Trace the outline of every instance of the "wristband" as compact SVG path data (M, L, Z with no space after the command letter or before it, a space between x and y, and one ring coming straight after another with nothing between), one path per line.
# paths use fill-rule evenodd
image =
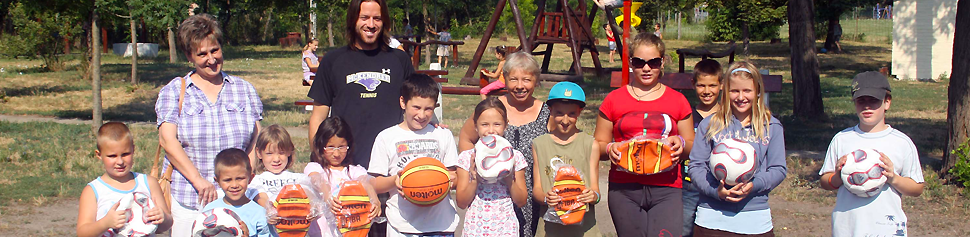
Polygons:
M596 194L596 199L594 203L594 204L598 204L601 200L600 198L601 198L600 194L598 192L594 192L595 196Z
M829 183L831 187L836 188L838 188L842 185L836 186L834 185L833 180L836 175L837 174L833 173L832 174L829 179Z
M680 139L682 143L682 146L686 146L686 142L684 138L682 136L678 135L678 136Z

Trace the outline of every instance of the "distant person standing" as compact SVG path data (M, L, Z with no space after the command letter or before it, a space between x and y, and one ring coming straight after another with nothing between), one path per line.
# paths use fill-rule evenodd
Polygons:
M662 40L663 39L662 32L662 27L660 23L657 23L654 25L655 31L653 34Z
M413 41L413 37L414 33L412 26L409 24L409 20L407 19L403 19L404 31L404 36L406 40Z
M615 37L611 28L608 24L603 24L603 27L605 30L608 42L608 47L610 51L610 56L609 60L610 63L614 63L614 55L616 52L617 47L615 39Z
M842 53L842 48L840 44L841 39L843 34L843 31L840 23L836 23L834 29L833 36L834 34L834 43L836 47L837 51L836 52L838 53Z
M438 59L438 63L442 65L442 68L447 68L448 64L448 59L451 55L450 49L449 49L448 45L440 45L439 43L437 50ZM429 32L438 36L438 41L446 42L451 40L451 35L448 31L450 26L445 25L440 32L435 33L435 32L429 30ZM442 64L442 58L444 58L444 64Z

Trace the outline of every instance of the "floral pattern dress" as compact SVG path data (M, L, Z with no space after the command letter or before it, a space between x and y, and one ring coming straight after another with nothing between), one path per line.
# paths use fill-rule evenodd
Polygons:
M526 184L528 196L528 200L524 206L517 209L516 213L520 224L520 237L531 237L535 236L535 231L537 227L540 216L539 203L535 202L533 196L533 179L532 175L533 171L532 141L538 137L549 133L548 124L550 113L548 105L544 103L539 114L535 120L529 123L523 125L517 126L509 124L505 130L504 137L511 143L515 150L521 153L528 165L526 169Z
M480 182L477 187L475 197L466 212L462 231L462 236L515 236L519 234L519 223L514 212L514 204L512 200L509 187L500 183L494 183ZM473 149L469 149L459 154L458 159L458 166L463 169L468 170L472 162L474 162ZM522 154L518 151L513 151L514 164L513 169L519 171L531 166L526 162Z

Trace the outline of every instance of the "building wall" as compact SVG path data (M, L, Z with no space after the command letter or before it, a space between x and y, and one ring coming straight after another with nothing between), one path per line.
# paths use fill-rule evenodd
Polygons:
M955 23L957 0L895 0L893 8L894 20L892 38L892 74L901 79L936 79L943 75L949 77L952 61L952 51Z

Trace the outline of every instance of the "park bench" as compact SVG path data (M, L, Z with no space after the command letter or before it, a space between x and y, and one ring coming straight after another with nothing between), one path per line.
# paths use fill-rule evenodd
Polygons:
M685 73L685 58L690 56L695 57L701 57L702 59L715 58L721 58L728 57L728 64L721 66L726 70L729 64L734 62L736 46L732 43L728 49L720 52L711 52L707 50L687 49L681 49L675 50L679 57L679 65L678 72L674 73L665 73L660 82L667 86L677 90L691 90L695 89L692 81L693 73ZM778 75L768 75L768 70L761 70L765 88L765 96L764 100L767 106L770 93L782 92L782 76ZM621 71L613 71L611 75L610 87L617 88L623 85Z

